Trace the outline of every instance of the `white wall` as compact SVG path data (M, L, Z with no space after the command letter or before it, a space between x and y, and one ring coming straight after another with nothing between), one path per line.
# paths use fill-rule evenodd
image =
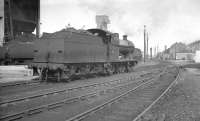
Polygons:
M176 53L176 59L179 60L193 60L195 55L193 54L195 53Z
M0 0L0 17L3 17L1 20L0 18L0 46L2 46L3 42L4 31L4 0Z
M198 62L199 64L200 60L200 50L197 50L195 54L195 59L194 57L195 62Z

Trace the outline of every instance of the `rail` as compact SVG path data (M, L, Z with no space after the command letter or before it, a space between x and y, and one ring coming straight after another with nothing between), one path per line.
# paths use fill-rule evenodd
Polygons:
M175 80L171 83L165 91L154 101L142 112L132 121L136 121L140 119L147 111L151 109L151 107L157 103L161 98L162 97L166 94L173 85L177 83L177 81L180 77L180 74L178 69L178 75L177 75Z
M44 105L34 108L29 109L18 113L7 115L0 118L0 120L10 120L8 121L13 120L23 118L24 116L36 114L44 111L47 110L62 106L63 104L77 101L78 100L79 100L90 97L94 96L100 93L105 92L108 90L116 88L119 88L130 85L130 84L137 83L135 82L130 82L122 85L114 86L114 87L102 90L87 94L71 98L68 99L64 99L64 100L49 104ZM136 82L142 82L148 79L143 79L141 80ZM147 78L150 79L152 78Z
M114 82L120 81L119 82L123 79L118 79L116 80L106 82L96 83L87 85L81 86L70 88L58 90L54 90L43 94L39 94L25 97L16 99L8 100L1 102L0 101L0 106L3 105L9 104L15 102L17 102L30 99L41 97L51 95L60 93L73 90L78 89L89 87L98 85L107 84ZM133 78L133 77L129 77L128 80L134 79Z
M95 107L84 112L80 114L76 115L75 116L70 118L64 121L78 121L82 120L88 116L89 114L93 114L99 110L103 109L105 106L110 105L118 100L123 97L128 95L130 93L134 91L140 87L148 84L152 82L152 80L150 80L146 82L141 84L126 92L112 99L111 99L104 103ZM156 101L160 99L169 89L177 80L179 76L179 71L178 74L176 77L176 78L164 92L160 95L158 99L155 99L157 100L153 102L146 110L147 110L153 106L151 105L154 105ZM164 71L168 68L165 68L163 72L159 75L157 76L160 76L166 72ZM138 118L142 115L144 114L140 114L138 117Z

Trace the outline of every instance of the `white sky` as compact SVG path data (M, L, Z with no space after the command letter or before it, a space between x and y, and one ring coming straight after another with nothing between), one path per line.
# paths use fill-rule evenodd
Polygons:
M163 50L165 44L168 47L175 42L179 42L181 41L187 43L200 39L200 0L41 0L41 32L54 32L60 30L64 28L70 23L71 26L79 29L85 26L84 29L95 28L96 26L95 19L95 15L100 15L104 14L109 16L111 23L108 27L110 31L119 33L120 37L124 34L128 34L128 39L132 41L137 48L143 49L143 26L146 25L149 33L149 47L154 47L158 45L160 50Z

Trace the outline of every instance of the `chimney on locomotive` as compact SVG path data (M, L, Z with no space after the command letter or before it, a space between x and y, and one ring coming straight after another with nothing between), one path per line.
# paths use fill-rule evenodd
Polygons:
M123 40L127 40L128 35L127 37L127 35L123 35Z

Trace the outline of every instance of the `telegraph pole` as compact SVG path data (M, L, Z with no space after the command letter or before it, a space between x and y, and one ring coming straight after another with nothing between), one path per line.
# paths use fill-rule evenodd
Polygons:
M175 61L176 59L176 53L177 45L177 41L175 44Z
M146 52L147 56L147 60L148 58L148 47L149 41L148 43L149 39L149 37L148 33L149 35L148 31L146 37L147 35L147 50Z
M159 60L159 45L157 45L157 56Z
M144 25L144 63L146 58L146 56L145 58L146 54L146 25Z
M164 50L165 48L165 52L167 50L167 46L166 44Z
M152 60L152 46L150 49L150 57Z

